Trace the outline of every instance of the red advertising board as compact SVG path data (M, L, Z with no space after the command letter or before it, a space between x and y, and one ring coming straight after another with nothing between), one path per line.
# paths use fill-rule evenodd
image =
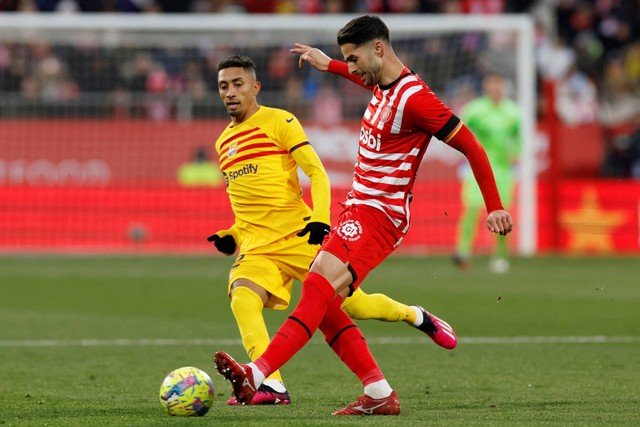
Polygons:
M176 173L202 147L214 158L213 141L227 123L223 121L172 122L76 120L0 120L0 251L82 252L155 252L180 253L207 252L211 250L205 238L219 228L225 228L233 221L223 184L219 182L210 186L181 186ZM606 181L578 180L549 183L544 175L538 186L538 248L542 251L558 250L574 253L640 253L639 232L640 183L636 181ZM456 170L463 157L443 144L431 144L414 189L411 230L399 250L414 253L452 254L460 206ZM320 155L332 181L334 218L349 187L356 152L357 124L329 130L313 123L304 123L307 134ZM487 252L494 243L491 234L479 232L477 245L479 252Z
M549 225L553 219L549 201L553 191L548 183L539 184L538 245L543 250L552 249L554 240L562 252L581 254L626 253L640 253L640 182L628 180L571 180L556 184L558 235L553 237Z

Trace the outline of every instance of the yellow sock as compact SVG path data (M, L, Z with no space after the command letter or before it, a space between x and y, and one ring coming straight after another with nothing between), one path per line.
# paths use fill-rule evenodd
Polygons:
M394 322L403 321L412 324L416 321L417 314L413 308L392 299L386 295L378 293L374 294L367 294L358 288L353 295L344 300L342 304L342 308L351 318L360 320L373 319L390 322Z
M243 345L250 359L254 361L265 352L270 340L269 336L262 312L263 308L263 304L261 298L252 290L244 286L239 286L232 291L231 300L231 309L235 317ZM272 379L283 382L280 372L276 371L266 379Z

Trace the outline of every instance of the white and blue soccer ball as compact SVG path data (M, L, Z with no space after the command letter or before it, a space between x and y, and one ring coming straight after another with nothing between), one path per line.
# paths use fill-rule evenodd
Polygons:
M159 395L161 404L164 410L168 415L175 416L202 416L206 414L212 406L214 397L214 388L213 383L208 374L200 369L193 367L181 367L169 373L165 378L161 385Z

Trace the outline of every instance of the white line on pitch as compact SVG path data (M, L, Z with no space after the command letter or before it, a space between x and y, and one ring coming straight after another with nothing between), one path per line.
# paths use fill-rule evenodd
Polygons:
M240 339L196 339L93 339L71 340L0 340L0 348L19 347L118 347L141 346L218 346L241 345ZM458 339L459 343L467 345L480 344L548 344L593 343L640 343L640 336L515 336L513 337L462 337ZM423 337L418 338L402 337L379 337L366 340L371 344L417 344L426 341ZM313 339L311 343L325 343L319 339Z

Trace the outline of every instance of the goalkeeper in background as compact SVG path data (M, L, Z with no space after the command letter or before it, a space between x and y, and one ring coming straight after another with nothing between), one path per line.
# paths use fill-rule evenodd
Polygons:
M262 84L256 79L254 62L249 57L234 55L218 63L218 86L220 97L232 120L216 141L215 145L236 222L230 228L218 231L207 239L221 252L231 256L239 247L239 253L231 268L228 286L231 308L236 320L244 347L251 360L256 360L264 352L270 341L262 312L263 308L286 309L290 303L293 279L303 282L320 245L330 231L330 186L329 179L319 158L309 142L300 123L294 115L284 110L259 105L256 100ZM421 307L404 305L382 294L367 294L358 289L341 304L345 312L354 319L375 319L392 322L403 321L432 336L434 325ZM283 383L280 373L276 371L264 381L250 403L255 404L290 404L290 396ZM311 180L312 209L304 202L297 174L298 166ZM229 405L240 404L235 398L230 398Z
M514 169L519 159L521 147L520 132L521 113L516 103L505 96L505 80L499 73L488 73L483 80L483 95L465 105L461 112L461 117L483 146L489 158L504 208L508 211L512 203L514 188ZM470 169L465 166L461 193L462 211L458 225L456 251L454 262L460 269L466 269L469 265L477 228L479 211L485 207L482 195ZM507 236L498 234L493 256L490 262L490 269L497 273L505 273L509 270Z

